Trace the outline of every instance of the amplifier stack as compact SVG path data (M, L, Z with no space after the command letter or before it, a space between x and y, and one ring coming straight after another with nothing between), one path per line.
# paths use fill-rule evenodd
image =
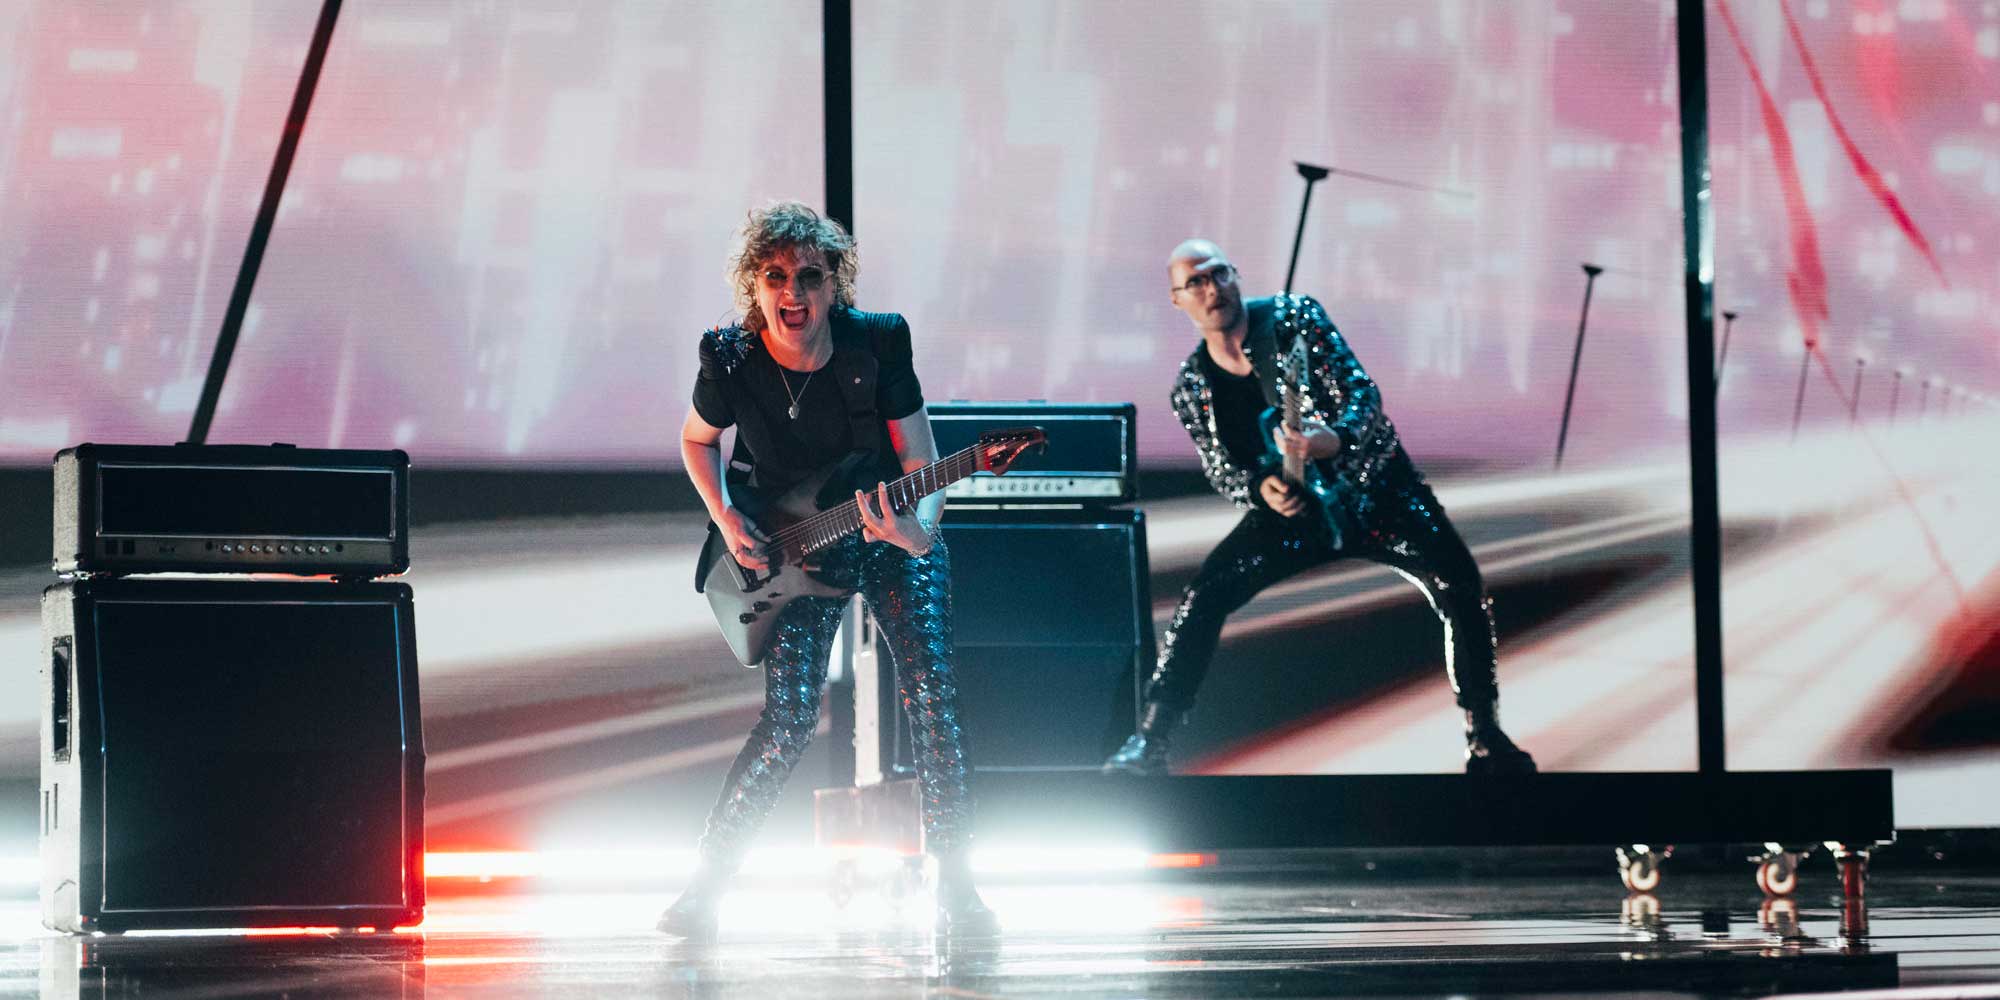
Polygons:
M409 459L402 451L311 450L280 446L122 446L85 444L56 455L54 567L65 579L43 592L41 898L44 924L77 933L184 927L326 926L387 928L420 922L423 911L424 766L412 593L405 584L372 580L408 569Z
M1131 403L951 402L928 406L940 453L968 445L984 430L1035 425L1047 433L1047 450L1022 454L1004 476L975 476L949 487L942 536L952 552L958 700L975 764L981 771L1095 768L1134 728L1141 684L1151 669L1154 651L1144 511L1118 506L1136 498L1135 408ZM864 784L912 774L911 735L897 703L893 666L866 622L851 618L844 651L855 683L854 776Z

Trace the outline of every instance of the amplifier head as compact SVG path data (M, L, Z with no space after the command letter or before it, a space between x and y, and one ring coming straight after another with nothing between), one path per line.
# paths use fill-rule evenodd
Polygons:
M403 451L304 449L282 446L134 446L85 444L59 453L54 460L55 496L54 569L61 573L245 572L372 577L408 569L409 458Z
M1136 407L1131 403L968 402L952 401L929 404L927 410L940 454L946 454L976 442L981 432L1031 424L1047 432L1047 449L1019 457L1004 476L974 475L951 485L945 492L949 500L979 504L1121 503L1136 498Z

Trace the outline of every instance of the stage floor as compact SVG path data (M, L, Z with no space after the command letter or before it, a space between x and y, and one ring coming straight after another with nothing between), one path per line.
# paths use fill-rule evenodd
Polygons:
M1843 921L1836 880L1821 870L1791 900L1765 901L1742 873L1691 873L1650 895L1626 896L1606 867L1597 877L1549 876L1327 879L1294 875L1202 874L1120 880L990 881L985 893L1006 927L996 940L940 943L928 932L926 897L869 884L839 906L821 885L747 886L730 897L717 941L691 946L650 930L673 888L604 892L525 891L496 885L433 899L423 928L392 933L70 938L40 930L32 897L0 898L0 997L537 997L541 996L778 997L1285 997L1386 995L1762 995L1874 990L1910 997L2000 996L2000 875L1878 872L1870 882L1865 934Z

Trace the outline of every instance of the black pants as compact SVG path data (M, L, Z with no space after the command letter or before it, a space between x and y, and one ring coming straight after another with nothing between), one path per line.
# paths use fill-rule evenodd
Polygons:
M1411 467L1397 470L1371 494L1365 532L1349 532L1338 547L1312 542L1300 519L1286 518L1261 507L1252 509L1209 555L1186 591L1165 633L1159 660L1147 686L1146 698L1180 712L1190 709L1211 661L1226 617L1266 588L1300 572L1342 558L1363 558L1392 567L1420 588L1443 623L1446 673L1461 708L1490 706L1497 698L1495 635L1490 602L1475 561L1432 492Z
M969 844L972 803L952 675L953 632L948 551L941 540L921 559L891 545L850 538L820 556L820 578L860 590L896 665L899 697L911 721L928 850L948 855ZM784 609L763 666L766 677L766 706L731 769L699 845L705 865L733 871L778 799L786 779L804 753L817 726L831 643L847 601L835 598L801 598Z

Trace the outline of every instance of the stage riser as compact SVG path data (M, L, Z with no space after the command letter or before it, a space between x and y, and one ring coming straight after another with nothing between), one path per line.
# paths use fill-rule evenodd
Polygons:
M1013 843L1139 843L1153 851L1212 851L1366 847L1401 848L1723 843L1809 845L1832 841L1865 847L1894 839L1890 772L1881 770L1799 772L1552 774L1508 778L1455 775L1356 775L1131 777L1079 772L1001 772L976 775L978 834L983 840ZM911 831L846 825L870 820L889 828L915 815L913 781L820 791L821 841L908 846Z

